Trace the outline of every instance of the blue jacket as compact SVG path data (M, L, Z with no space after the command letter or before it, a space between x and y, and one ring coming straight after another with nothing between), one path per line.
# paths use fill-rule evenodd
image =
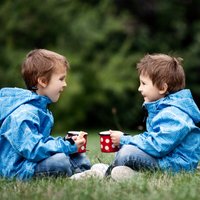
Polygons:
M62 152L68 155L77 151L76 145L71 145L68 141L64 141L62 137L54 137L50 136L51 131L54 121L51 112L47 109L47 105L51 103L51 100L47 97L38 95L35 93L28 90L17 88L4 88L0 90L0 176L11 178L15 178L23 180L31 178L33 176L35 167L37 163L46 158L47 158L56 153Z
M129 144L136 146L148 154L154 157L158 160L159 165L162 170L177 172L182 170L187 171L193 171L197 166L200 159L200 129L195 124L200 123L200 112L197 106L193 100L190 90L185 89L178 92L169 95L164 98L158 100L153 102L144 103L144 105L148 111L148 115L146 124L147 128L147 131L141 134L133 136L122 136L120 140L120 145Z

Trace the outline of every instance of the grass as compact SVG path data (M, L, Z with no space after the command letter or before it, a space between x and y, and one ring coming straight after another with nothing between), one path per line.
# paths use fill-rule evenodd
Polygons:
M158 172L156 173L150 173L146 172L136 176L133 180L118 183L109 179L101 180L93 178L80 181L70 180L67 178L49 178L35 179L27 182L13 181L9 181L4 179L0 179L0 200L12 199L21 200L25 199L46 200L44 199L59 200L65 199L74 200L107 200L111 199L118 200L132 200L136 199L141 200L186 200L184 199L195 200L200 199L200 173L196 172L195 174L185 173L181 173L177 175L172 175ZM100 160L105 163L110 163L114 157L113 153L109 154L100 152L99 137L97 134L89 134L88 141L88 151L87 153L92 163L96 163Z

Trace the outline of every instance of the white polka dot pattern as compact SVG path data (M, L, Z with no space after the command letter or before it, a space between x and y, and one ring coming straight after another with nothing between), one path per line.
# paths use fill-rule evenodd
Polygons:
M110 143L110 140L108 139L105 140L106 143Z
M103 134L101 135L100 133L100 143L101 151L105 153L115 152L119 150L120 149L113 144L112 143L110 136L110 134Z

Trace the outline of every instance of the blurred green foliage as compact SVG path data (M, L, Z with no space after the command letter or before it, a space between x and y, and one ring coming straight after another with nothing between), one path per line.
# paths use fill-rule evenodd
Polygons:
M137 91L138 83L137 73L135 69L136 63L147 53L167 53L184 58L183 64L185 69L187 81L187 87L191 89L198 106L200 105L200 92L199 88L200 62L200 1L196 0L173 0L169 1L141 0L90 0L86 1L76 0L36 0L32 1L26 0L2 0L0 7L0 87L24 87L20 74L20 66L26 54L31 50L37 48L44 48L55 51L66 56L70 63L71 67L67 78L68 86L67 90L62 95L58 103L50 107L54 114L55 118L55 131L59 132L71 129L81 129L85 130L94 128L109 129L109 128L125 130L130 129L136 129L141 123L142 115L141 111L142 99Z

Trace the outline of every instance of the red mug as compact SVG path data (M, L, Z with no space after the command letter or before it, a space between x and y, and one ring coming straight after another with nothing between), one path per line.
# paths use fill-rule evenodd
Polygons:
M85 139L85 144L81 146L78 150L78 153L82 153L86 152L87 138L87 134L86 132L84 136L83 136ZM74 136L79 136L80 132L81 131L68 131L67 137L70 138Z
M119 147L114 145L112 142L110 135L110 131L103 131L99 133L100 137L100 141L101 151L105 153L117 152L119 149Z

